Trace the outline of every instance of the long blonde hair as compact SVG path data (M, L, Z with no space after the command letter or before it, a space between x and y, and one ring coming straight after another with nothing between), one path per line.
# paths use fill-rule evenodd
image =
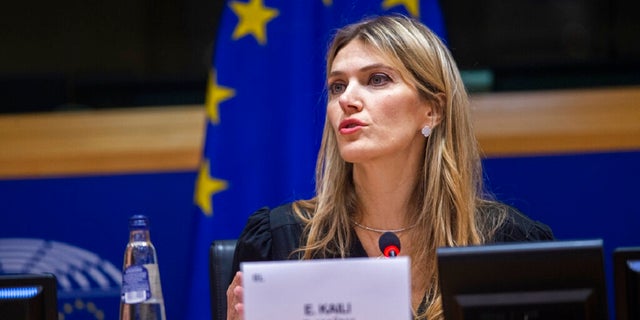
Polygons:
M331 68L334 58L341 49L351 41L361 41L382 53L402 73L403 77L415 85L421 97L432 100L441 120L433 129L431 135L427 140L422 167L410 201L412 210L407 219L418 224L410 239L415 249L410 253L412 262L412 274L420 274L420 288L426 288L426 308L416 317L434 319L442 316L435 251L438 246L457 246L484 243L496 228L501 218L477 216L476 212L485 201L482 192L482 175L480 157L470 118L469 100L457 67L447 48L435 34L418 21L402 16L381 16L350 25L337 31L327 54L327 71ZM316 168L316 196L312 199L295 202L294 209L306 224L301 250L304 259L328 257L347 257L354 236L350 218L359 208L352 178L353 166L342 159L339 153L335 133L326 120ZM443 95L445 99L437 100L435 95Z

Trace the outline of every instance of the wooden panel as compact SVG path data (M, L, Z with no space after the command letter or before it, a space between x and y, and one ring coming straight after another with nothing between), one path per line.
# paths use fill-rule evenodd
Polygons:
M204 107L200 105L124 109L101 111L67 112L0 116L0 179L13 178L170 171L196 170L201 154L205 121ZM471 96L475 129L485 156L489 157L610 151L640 150L640 87L623 88L479 94Z
M541 154L636 150L640 150L640 87L629 88L576 90L508 93L480 94L472 97L472 108L477 136L486 156Z
M177 106L173 107L139 108L102 111L65 112L19 115L5 115L0 117L0 178L55 176L65 175L192 170L197 167L201 153L205 119L203 106Z

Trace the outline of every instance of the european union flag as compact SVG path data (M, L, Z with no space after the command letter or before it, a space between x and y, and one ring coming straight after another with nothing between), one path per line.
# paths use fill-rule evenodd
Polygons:
M324 84L325 78L325 53L333 30L364 17L396 12L417 17L443 37L444 25L437 0L236 0L226 2L219 26L206 100L207 124L203 158L196 185L195 201L199 209L194 229L193 264L187 319L210 319L208 260L208 249L212 240L237 238L250 214L263 206L274 207L282 203L312 196L314 189L314 170L324 120L325 104Z

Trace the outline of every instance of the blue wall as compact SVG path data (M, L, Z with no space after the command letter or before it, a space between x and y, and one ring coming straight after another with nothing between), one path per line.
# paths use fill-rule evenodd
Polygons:
M128 239L127 219L131 214L144 213L150 217L152 225L151 235L158 252L168 319L180 319L185 304L190 258L190 235L195 212L192 203L196 172L176 172L168 173L120 175L43 179L0 180L0 239L13 238L32 238L65 243L93 253L121 269L123 251ZM551 226L558 239L604 239L608 285L612 284L611 253L616 246L640 246L640 210L637 204L640 176L640 152L624 152L553 156L494 158L484 160L487 185L499 199L517 207L530 216ZM118 294L115 290L93 293L76 290L72 293L61 293L61 308L66 304L74 307L65 319L79 319L95 310L87 306L91 303L109 319L118 318ZM0 267L6 252L0 246Z
M113 264L118 269L122 268L124 249L128 241L128 217L134 214L147 214L151 223L151 237L157 251L168 319L181 319L188 282L187 267L190 263L189 236L194 211L192 205L194 185L196 176L195 172L175 173L141 174L49 179L17 180L0 180L0 212L2 216L0 227L0 238L33 238L57 241L86 250ZM97 285L93 281L89 292L74 284L72 292L59 291L60 309L67 303L74 311L66 315L65 319L94 319L87 304L91 303L104 314L104 319L118 319L119 295L118 290L97 290ZM83 272L90 281L94 280L82 265L67 273ZM2 261L4 247L0 247L0 268ZM34 263L27 261L26 265Z
M640 152L628 152L624 153L604 153L562 156L497 158L484 160L486 183L498 199L517 207L534 219L541 220L552 228L556 237L560 240L593 239L603 239L606 277L609 294L609 307L612 320L614 315L612 253L615 248L623 246L640 246L640 207L638 203L640 191L638 184L640 180Z

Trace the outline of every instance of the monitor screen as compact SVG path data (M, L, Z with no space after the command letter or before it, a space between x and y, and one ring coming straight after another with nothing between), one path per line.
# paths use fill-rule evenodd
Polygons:
M446 320L493 319L608 319L602 241L598 240L582 240L580 241L557 241L497 244L478 246L439 248L437 254L444 316Z
M27 320L51 320L58 319L57 300L57 284L55 276L51 274L5 274L0 276L0 319Z
M615 292L616 314L616 319L621 320L640 319L640 247L625 247L616 249L613 254L614 264L614 278Z

